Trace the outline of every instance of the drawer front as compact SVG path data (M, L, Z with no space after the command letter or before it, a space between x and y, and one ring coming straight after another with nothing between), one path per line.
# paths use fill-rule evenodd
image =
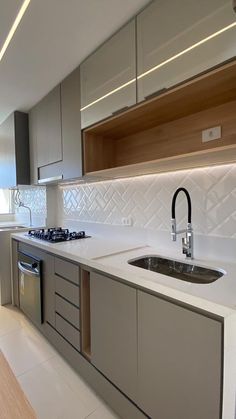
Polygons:
M76 328L80 329L80 310L62 298L58 295L57 294L55 300L56 312L58 313L67 320L75 326Z
M45 256L46 252L45 252L38 248L34 246L30 245L20 242L19 241L18 249L19 251L33 256L34 257L38 258L43 260L43 259Z
M80 350L80 332L76 328L71 325L65 320L60 316L57 313L56 316L56 330L69 342L77 349Z
M68 300L70 302L74 304L78 307L79 307L80 301L80 294L79 290L80 290L79 286L75 285L60 277L56 275L55 276L55 289L56 293Z
M56 257L55 260L55 273L60 276L78 285L79 285L79 266L70 262L64 260Z

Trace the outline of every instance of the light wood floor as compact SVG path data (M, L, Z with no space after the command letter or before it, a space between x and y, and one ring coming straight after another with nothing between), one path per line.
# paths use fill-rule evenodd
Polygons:
M1 351L0 352L0 419L36 419L36 415L23 392L7 362Z

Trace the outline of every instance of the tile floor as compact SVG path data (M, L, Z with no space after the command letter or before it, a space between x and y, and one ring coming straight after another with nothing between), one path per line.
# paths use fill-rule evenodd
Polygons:
M119 419L74 370L69 365L26 318L24 315L12 306L0 307L0 348L8 361L13 371L36 413L39 419Z

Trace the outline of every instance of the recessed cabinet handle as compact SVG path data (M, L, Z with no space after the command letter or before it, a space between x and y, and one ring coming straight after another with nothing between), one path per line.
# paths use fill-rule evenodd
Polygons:
M144 97L145 100L150 99L162 94L163 92L164 94L167 90L168 89L164 87L164 88L159 89L159 90L148 95Z
M51 177L42 179L38 179L38 184L50 183L55 182L59 180L62 180L63 179L63 175L59 175L57 176Z
M113 116L123 112L129 108L129 106L125 106L113 112L112 113Z
M18 261L18 267L21 272L29 276L38 277L39 277L40 274L38 269L36 268L32 268L32 265Z

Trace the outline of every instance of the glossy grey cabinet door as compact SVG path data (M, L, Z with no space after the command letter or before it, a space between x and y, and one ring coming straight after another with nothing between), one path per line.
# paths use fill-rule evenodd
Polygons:
M138 291L138 404L152 419L220 419L221 399L222 352L222 326L220 322L143 292Z
M91 273L90 278L90 286L91 328L91 361L96 367L99 370L121 390L132 399L135 400L136 396L137 372L137 332L136 309L136 290L100 274Z
M80 105L80 69L78 68L70 74L61 84L61 101L62 131L63 153L63 179L69 179L82 176L82 155L81 132Z
M28 114L21 112L15 110L0 126L0 188L10 188L19 185L29 185L30 181L29 158L29 141L28 118Z
M136 104L136 62L135 39L135 21L133 20L120 30L100 47L81 64L81 107L86 109L81 111L81 118L82 128L101 120L109 116L114 112L122 108ZM114 92L112 91L122 88Z
M82 176L82 156L81 133L80 108L80 77L79 68L77 68L30 111L29 123L30 129L30 151L31 173L31 183L36 184L40 181L46 183L55 180L76 178Z
M62 160L62 146L61 123L61 108L60 89L60 85L58 85L44 98L36 105L37 120L35 128L36 130L36 138L37 160L38 166L39 168Z
M29 144L30 166L30 183L34 185L38 184L38 171L37 150L37 120L38 110L36 105L35 107L30 110L29 115Z
M170 87L196 75L235 56L236 52L236 25L204 42L200 42L235 22L235 15L232 5L232 1L226 0L183 0L168 2L164 0L155 0L137 16L137 54L138 98L139 102L149 95L162 89ZM145 75L145 73L155 68L155 70ZM196 47L190 49L191 45Z

